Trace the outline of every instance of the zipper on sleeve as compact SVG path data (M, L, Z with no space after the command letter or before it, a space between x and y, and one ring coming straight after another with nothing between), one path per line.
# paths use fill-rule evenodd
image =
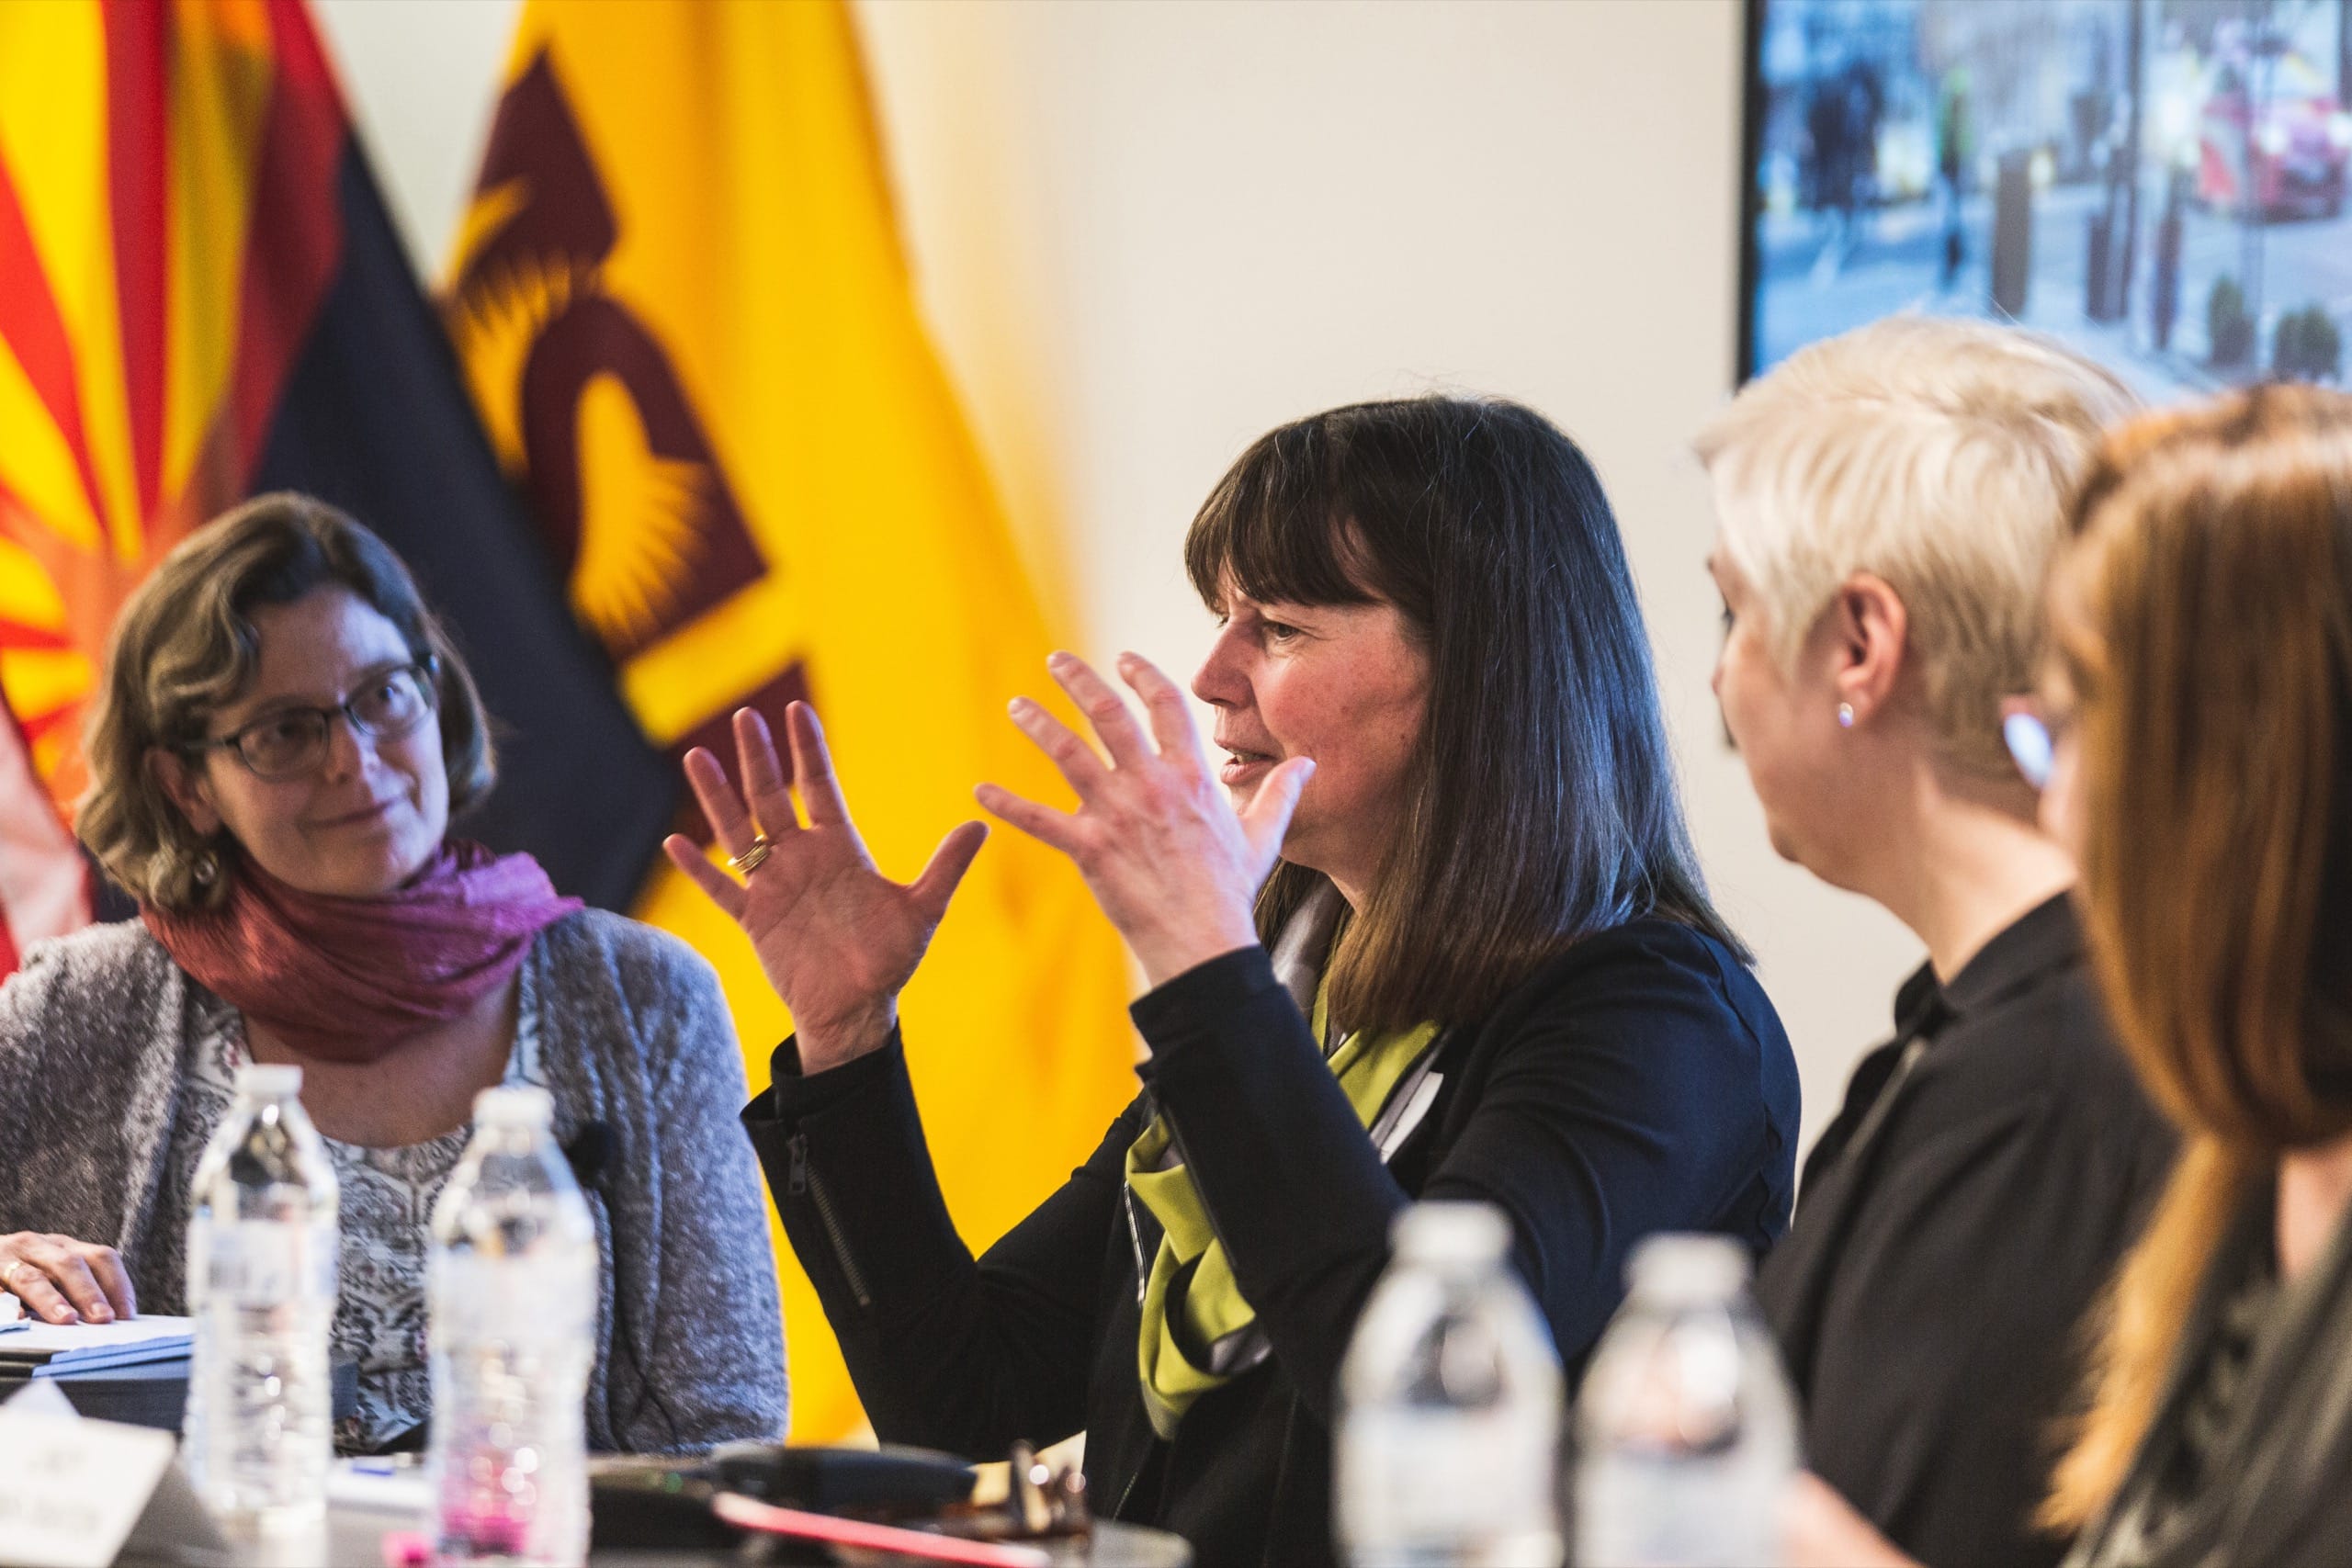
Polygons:
M870 1310L872 1300L864 1278L856 1264L821 1179L808 1168L806 1134L796 1133L788 1142L787 1195L797 1197L805 1195L810 1200L840 1269L859 1308Z
M1146 1303L1148 1268L1140 1238L1139 1228L1135 1210L1136 1199L1131 1186L1123 1186L1122 1192L1126 1221L1135 1259L1136 1301L1139 1306Z

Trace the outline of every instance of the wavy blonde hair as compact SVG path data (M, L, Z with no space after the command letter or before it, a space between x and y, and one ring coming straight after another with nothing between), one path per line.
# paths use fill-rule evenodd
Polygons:
M2053 652L2077 694L2086 836L2081 868L2088 944L2110 1019L2152 1097L2186 1133L2185 1152L2144 1236L2127 1259L2098 1314L2088 1409L2055 1473L2045 1521L2078 1529L2108 1506L2148 1431L2185 1321L2233 1212L2288 1152L2352 1131L2352 397L2302 387L2270 387L2136 420L2107 439L2073 513L2075 540L2053 574Z

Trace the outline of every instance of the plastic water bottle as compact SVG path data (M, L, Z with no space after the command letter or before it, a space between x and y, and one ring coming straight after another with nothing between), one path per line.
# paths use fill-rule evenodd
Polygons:
M1584 1382L1576 1419L1575 1560L1580 1568L1769 1568L1783 1560L1780 1512L1800 1460L1794 1404L1774 1346L1748 1300L1748 1253L1736 1242L1720 1236L1658 1235L1637 1247L1628 1269L1631 1293L1601 1340Z
M1556 1494L1563 1379L1550 1334L1508 1260L1512 1230L1502 1212L1485 1204L1432 1202L1407 1209L1393 1226L1394 1258L1361 1316L1340 1371L1334 1495L1336 1533L1347 1560L1366 1568L1437 1568L1441 1565L1545 1565L1558 1562L1561 1550Z
M300 1553L313 1541L323 1550L326 1483L332 1457L332 1404L328 1342L337 1290L338 1187L327 1151L300 1104L300 1067L263 1064L238 1069L233 1104L203 1153L194 1180L187 1261L193 1346L183 1460L198 1495L234 1540Z
M593 1356L600 1258L589 1211L550 1130L551 1104L545 1089L500 1087L484 1091L475 1100L475 1134L435 1207L429 1280L429 1339L433 1400L427 1473L435 1502L435 1562L565 1565L584 1562L589 1525L583 1410Z

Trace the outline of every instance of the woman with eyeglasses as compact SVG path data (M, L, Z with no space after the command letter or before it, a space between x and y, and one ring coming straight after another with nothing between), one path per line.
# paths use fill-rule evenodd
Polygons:
M2172 1140L2111 1042L2069 897L2074 859L2036 824L2036 791L2004 746L2004 702L2031 685L2041 645L2041 581L2061 541L2065 503L2105 425L2132 406L2112 377L2041 338L1981 324L1898 318L1806 348L1743 391L1697 443L1714 486L1720 533L1708 564L1723 595L1726 633L1713 684L1778 851L1833 885L1873 899L1918 936L1928 958L1895 998L1894 1037L1861 1059L1840 1110L1809 1153L1792 1229L1760 1270L1758 1293L1805 1409L1805 1450L1814 1472L1904 1549L1934 1563L2024 1567L2056 1562L2065 1544L2033 1523L2084 1319L2169 1168Z
M574 1163L601 1163L591 1204L605 1264L586 1433L596 1450L671 1451L781 1434L786 1390L773 1258L754 1163L729 1113L745 1085L731 1023L711 969L673 938L559 896L535 861L448 837L449 818L487 794L493 778L488 724L469 672L392 551L342 512L300 495L266 495L191 536L153 570L121 611L85 745L91 774L75 830L109 876L137 900L141 916L33 948L0 993L0 1288L56 1324L185 1311L189 1188L243 1063L294 1064L341 1184L341 1271L330 1354L357 1367L358 1404L335 1432L345 1452L414 1446L430 1416L424 1290L429 1213L467 1140L474 1094L502 1082L543 1085Z

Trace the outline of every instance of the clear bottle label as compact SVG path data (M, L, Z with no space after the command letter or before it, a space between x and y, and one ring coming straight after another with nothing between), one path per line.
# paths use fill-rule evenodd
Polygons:
M1579 1475L1576 1506L1578 1561L1642 1568L1769 1568L1781 1562L1780 1516L1791 1469L1771 1454L1753 1450L1723 1457L1615 1455L1589 1461Z
M1400 1408L1351 1410L1343 1426L1336 1476L1349 1542L1376 1555L1382 1547L1460 1546L1478 1562L1477 1541L1526 1551L1531 1542L1556 1540L1555 1478L1556 1421L1541 1407L1504 1405L1479 1411Z
M196 1228L203 1256L190 1260L193 1268L203 1270L206 1305L263 1309L300 1300L334 1300L337 1291L339 1237L332 1223L294 1224L258 1220L223 1222L214 1219Z
M432 1333L448 1343L591 1344L598 1308L594 1247L581 1253L557 1248L545 1255L502 1258L481 1253L443 1252L432 1261Z

